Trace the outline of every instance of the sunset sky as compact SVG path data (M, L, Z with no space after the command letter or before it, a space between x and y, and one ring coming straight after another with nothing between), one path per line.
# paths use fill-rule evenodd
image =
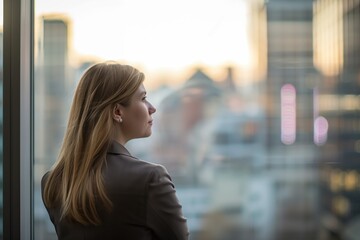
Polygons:
M228 64L247 66L249 59L248 41L246 33L246 6L244 1L240 0L140 0L84 0L80 1L66 0L35 0L35 7L36 15L55 13L67 14L73 22L73 46L76 53L83 55L92 55L107 59L124 60L142 65L149 70L163 69L176 70L185 66L196 64L214 66Z
M139 66L146 72L181 72L194 66L201 66L206 68L215 69L223 68L228 65L245 69L251 65L251 55L247 30L247 0L124 0L35 0L35 16L47 14L59 14L67 16L72 22L72 44L75 54L81 56L90 56L105 59L119 60ZM1 9L1 26L2 24L2 4Z

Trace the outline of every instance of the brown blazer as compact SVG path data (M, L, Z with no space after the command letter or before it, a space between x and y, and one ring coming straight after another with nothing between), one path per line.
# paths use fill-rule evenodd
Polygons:
M59 240L151 240L183 240L188 239L188 232L187 223L182 213L182 207L178 200L174 186L170 177L166 170L163 166L146 162L138 159L132 156L125 147L113 141L107 153L107 163L103 173L105 185L109 196L113 203L113 207L111 213L107 213L103 208L101 211L104 220L101 226L86 226L76 223L72 223L65 220L59 220L59 208L53 209L47 209L51 220L55 227ZM46 179L46 173L42 180L42 190Z

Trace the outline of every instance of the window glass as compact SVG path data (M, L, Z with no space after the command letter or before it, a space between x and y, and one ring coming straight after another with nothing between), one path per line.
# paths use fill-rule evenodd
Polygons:
M233 239L267 240L272 239L356 239L360 223L360 47L359 43L360 1L340 0L219 0L177 1L155 0L98 0L58 1L36 0L35 5L35 26L34 53L35 57L34 116L34 233L37 240L58 239L41 200L40 179L56 160L66 125L69 108L76 85L83 71L92 64L104 60L115 60L135 66L145 73L148 98L158 110L154 115L153 135L149 138L130 141L126 146L132 154L144 160L164 165L172 177L188 223L192 240Z

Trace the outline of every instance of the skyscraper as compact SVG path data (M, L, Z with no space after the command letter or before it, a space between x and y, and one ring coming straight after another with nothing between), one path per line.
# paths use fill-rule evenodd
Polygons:
M268 0L266 4L267 38L267 79L265 84L267 100L267 126L268 134L267 138L269 175L271 176L273 188L275 218L272 224L273 234L269 239L315 239L317 220L317 195L318 171L315 164L318 150L313 142L313 97L314 85L313 80L318 75L313 65L313 31L312 24L313 6L312 0Z
M322 225L325 235L335 235L345 239L357 239L358 235L354 230L360 228L360 206L359 202L360 198L360 102L359 94L360 90L360 0L335 0L331 1L315 0L314 23L317 34L315 38L316 54L316 66L322 74L321 80L323 84L318 93L319 113L327 119L331 128L326 145L324 145L321 157L323 182L321 190L321 204L325 223L333 222L333 224L326 224Z
M34 79L36 97L35 98L35 108L37 112L35 123L35 139L38 144L35 144L35 149L37 161L46 165L46 168L54 162L57 156L59 145L62 139L67 117L68 102L70 104L71 96L69 92L70 81L72 80L72 72L69 63L69 26L70 22L65 16L51 15L43 16L37 29L37 41L36 58L35 81Z
M40 187L40 181L43 174L56 161L66 125L69 106L72 98L72 88L73 72L70 66L69 54L71 54L70 41L70 22L65 16L57 15L47 15L42 17L37 23L35 35L36 36L35 45L35 65L34 90L35 94L34 101L35 117L34 121L35 159L34 171L35 191L34 195L36 206L35 204L34 218L37 223L36 226L42 229L35 229L38 239L51 239L56 237L52 226L50 226L48 217L41 200Z

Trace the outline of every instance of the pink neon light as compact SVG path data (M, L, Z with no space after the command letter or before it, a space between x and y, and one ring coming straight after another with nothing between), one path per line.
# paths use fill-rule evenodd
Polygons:
M296 91L295 87L291 84L285 84L281 89L281 140L283 144L289 145L294 143L296 139Z
M314 122L314 143L318 145L322 145L326 143L327 139L328 131L328 123L327 119L321 116L320 116L316 118Z

